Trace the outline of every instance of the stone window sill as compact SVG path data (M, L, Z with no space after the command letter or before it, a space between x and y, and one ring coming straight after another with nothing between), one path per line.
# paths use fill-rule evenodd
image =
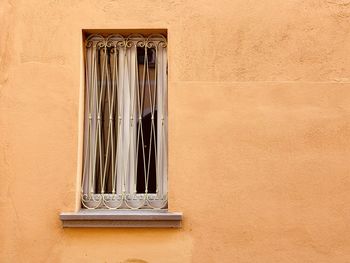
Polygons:
M141 227L162 228L181 228L182 212L169 212L166 210L139 210L135 211L125 210L114 211L108 210L86 210L84 209L77 212L63 212L60 214L60 218L64 227L103 227L126 228L124 227L133 228Z

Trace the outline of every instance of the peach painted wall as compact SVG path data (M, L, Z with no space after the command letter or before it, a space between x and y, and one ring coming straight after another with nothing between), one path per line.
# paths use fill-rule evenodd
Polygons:
M348 263L350 257L350 0L215 0L186 1L182 0L78 1L0 0L0 7L0 237L0 263L22 262L195 263L218 262L255 263L283 262ZM81 81L81 37L83 28L167 28L169 44L169 166L170 210L184 212L183 229L62 229L58 215L62 211L73 211L76 207L79 92Z

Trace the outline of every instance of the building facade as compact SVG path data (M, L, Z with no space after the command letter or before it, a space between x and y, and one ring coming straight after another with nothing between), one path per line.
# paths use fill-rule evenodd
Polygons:
M170 1L126 1L2 0L0 4L0 163L1 191L0 262L86 262L131 263L280 262L323 262L350 263L350 172L349 167L350 139L350 6L347 0L267 1L228 0ZM59 216L61 212L78 211L80 207L81 153L81 108L84 77L83 32L87 29L103 32L135 32L145 30L166 30L168 45L168 210L183 213L182 228L63 228Z

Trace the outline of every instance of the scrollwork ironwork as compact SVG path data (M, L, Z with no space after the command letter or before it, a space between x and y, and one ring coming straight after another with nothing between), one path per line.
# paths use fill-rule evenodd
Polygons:
M164 107L164 112L166 112L166 104L156 106L162 94L166 94L166 89L159 94L158 89L165 89L164 84L166 76L166 65L163 58L166 54L167 42L166 37L160 34L154 34L147 36L139 34L133 34L126 36L115 34L105 36L98 34L92 34L85 41L87 61L86 66L86 104L85 125L84 158L84 167L82 185L81 202L83 207L89 209L161 209L167 206L168 199L166 191L159 194L158 189L158 177L156 177L157 189L156 193L148 193L149 172L151 149L146 152L143 139L142 126L143 107L147 88L152 125L149 140L149 148L153 147L157 161L156 168L156 173L161 173L158 169L159 161L164 159L157 159L157 155L165 154L165 148L159 148L156 137L155 114L156 107ZM144 193L136 192L136 188L132 189L132 184L126 170L130 162L137 167L137 157L139 143L142 143L144 176L146 188ZM127 124L130 125L130 133L138 136L133 143L137 143L135 154L131 161L127 158L125 163L117 158L125 150L119 141ZM127 89L130 100L129 117L122 112L126 109L121 106L126 98L123 89ZM158 56L158 51L163 56L159 61L155 59L156 63L148 61L148 49L154 49L152 56ZM164 139L164 125L166 113L157 116L163 128L157 131L162 133L159 138ZM138 48L144 49L142 56L143 61L137 64ZM152 69L154 81L155 88L151 88L150 74ZM130 85L133 81L137 84L132 89ZM130 61L131 57L137 61ZM134 72L128 70L133 67ZM133 184L136 185L135 178Z

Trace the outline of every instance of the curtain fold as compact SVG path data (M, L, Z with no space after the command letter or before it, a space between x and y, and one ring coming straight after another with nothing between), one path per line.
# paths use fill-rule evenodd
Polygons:
M167 57L166 48L159 44L156 57L157 61L156 63L157 67L157 108L158 112L157 129L158 138L157 151L158 152L157 159L157 194L162 197L166 194L167 190L167 149L166 145L167 139L167 71L167 63L166 59Z

